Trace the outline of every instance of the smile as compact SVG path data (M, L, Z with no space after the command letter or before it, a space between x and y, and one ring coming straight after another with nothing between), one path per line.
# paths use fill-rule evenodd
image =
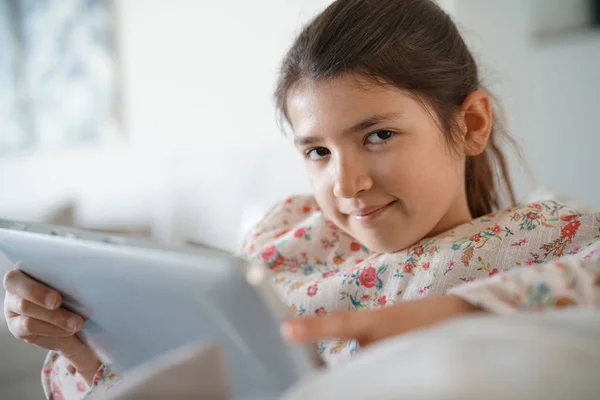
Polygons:
M395 204L399 200L395 200L385 205L379 206L369 207L354 211L349 215L354 219L359 222L363 223L367 223L372 222L379 218L381 216Z

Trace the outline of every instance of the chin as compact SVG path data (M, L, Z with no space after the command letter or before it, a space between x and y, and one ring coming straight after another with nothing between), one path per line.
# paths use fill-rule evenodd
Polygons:
M411 244L401 243L397 241L382 240L377 238L365 238L362 240L358 240L371 251L378 253L393 253L404 250Z

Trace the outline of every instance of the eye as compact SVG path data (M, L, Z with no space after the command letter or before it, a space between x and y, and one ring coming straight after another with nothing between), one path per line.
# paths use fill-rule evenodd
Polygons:
M321 147L317 147L310 150L306 153L306 157L309 158L314 161L318 161L330 154L330 152L327 148Z
M395 135L395 133L391 131L387 130L382 130L373 133L367 136L366 141L369 144L383 144Z

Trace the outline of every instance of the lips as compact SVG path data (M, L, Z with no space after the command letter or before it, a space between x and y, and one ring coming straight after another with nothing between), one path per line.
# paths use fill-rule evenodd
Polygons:
M359 218L366 217L375 213L389 206L397 201L398 200L393 201L385 204L374 206L365 207L354 211L350 214L351 216Z

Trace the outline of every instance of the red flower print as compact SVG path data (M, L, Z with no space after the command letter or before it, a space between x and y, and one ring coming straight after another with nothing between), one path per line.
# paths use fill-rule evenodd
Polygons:
M289 231L289 229L285 229L287 230L284 230L275 235L275 237L276 239L281 237L288 233Z
M410 263L404 265L404 271L409 274L413 272L412 271L415 266L414 264Z
M54 400L64 400L64 397L61 389L56 382L52 382L51 387L51 399Z
M261 254L261 258L265 261L266 261L272 258L277 254L277 250L275 245L271 245L263 250Z
M301 210L305 213L309 213L312 209L310 206L306 205L304 206L303 206Z
M419 246L415 247L413 251L414 251L414 252L417 256L421 256L423 254L424 250L423 246Z
M489 273L489 276L492 276L498 273L499 272L497 268L492 269Z
M332 276L335 276L338 272L339 274L339 269L335 269L337 270L328 271L322 274L323 278L328 278Z
M287 198L285 201L285 204L291 204L293 202L293 198L289 197L291 198Z
M294 232L294 237L298 238L302 238L305 234L306 232L306 228L303 227L298 229Z
M580 221L576 220L573 220L564 226L561 230L561 235L562 237L571 238L575 235L580 226Z
M502 230L500 226L499 225L495 225L495 226L491 228L491 231L496 234L500 233Z
M578 216L575 214L571 214L573 215L568 215L560 217L561 220L565 222L569 222L575 219Z
M423 288L422 288L418 290L418 293L421 295L425 293L425 289Z
M515 247L518 246L522 246L524 244L528 243L528 240L526 239L520 239L520 240L512 244L511 246Z
M542 211L542 206L540 204L536 203L537 204L533 204L533 208L537 209L538 211Z
M94 375L92 380L92 384L94 385L98 385L100 381L104 374L105 369L103 368L105 367L101 367Z
M317 284L316 284L309 286L307 289L307 295L311 297L315 296L318 290L318 288Z
M361 301L368 301L370 299L370 295L364 295L361 297Z
M534 220L538 218L540 216L536 213L534 212L530 212L526 214L526 218L531 219L529 220Z
M356 261L355 259L355 264L359 264L363 262L365 260L361 259L357 259Z
M350 245L350 250L354 252L361 250L361 246L360 244L356 242L352 242Z
M318 316L322 316L327 314L327 312L324 307L321 307L316 310L315 309L315 314Z
M284 257L279 257L273 262L268 264L268 265L270 269L274 269L278 267L283 264L285 260Z
M453 260L449 262L448 267L451 268L455 266L455 260L454 262Z
M479 233L475 235L470 238L469 240L475 242L479 242L481 240L481 236Z
M430 267L430 263L428 262L422 265L423 269L423 270L427 271Z
M360 284L367 288L370 288L376 285L378 281L376 270L374 267L370 267L363 270L359 276L359 280Z
M81 381L77 381L76 386L78 392L86 392L87 390L85 385Z
M387 302L387 300L386 296L381 296L377 301L380 306L385 306Z

